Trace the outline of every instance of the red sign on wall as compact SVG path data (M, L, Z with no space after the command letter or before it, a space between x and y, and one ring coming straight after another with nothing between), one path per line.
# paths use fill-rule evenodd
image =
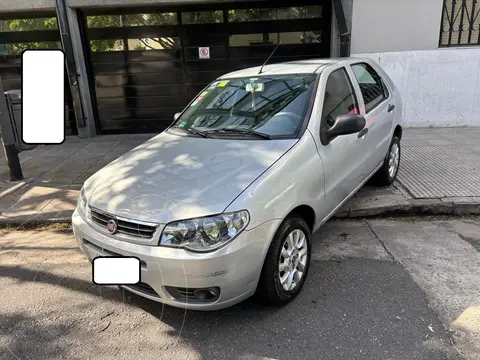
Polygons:
M210 59L210 51L209 47L199 47L199 58L202 59Z

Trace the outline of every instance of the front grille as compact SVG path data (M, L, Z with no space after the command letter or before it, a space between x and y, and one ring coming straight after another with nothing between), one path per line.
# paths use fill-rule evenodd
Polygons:
M92 221L96 224L106 229L108 221L113 219L117 221L117 233L119 233L135 237L138 237L146 239L151 239L156 231L157 226L151 225L147 225L133 220L129 220L121 219L111 214L106 213L97 209L91 207L90 209L91 217Z

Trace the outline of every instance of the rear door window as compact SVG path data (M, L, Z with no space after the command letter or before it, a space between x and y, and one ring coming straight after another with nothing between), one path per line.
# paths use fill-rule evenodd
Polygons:
M357 81L361 90L361 92L365 105L367 114L376 107L388 97L387 91L384 87L383 81L376 71L369 65L365 63L359 63L351 66L354 73Z

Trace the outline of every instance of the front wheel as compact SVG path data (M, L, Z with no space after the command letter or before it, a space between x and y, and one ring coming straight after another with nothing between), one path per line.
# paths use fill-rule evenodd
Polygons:
M266 257L257 289L256 296L259 301L268 305L282 305L287 303L297 296L304 284L309 268L311 253L311 237L310 230L306 222L301 217L293 216L286 219L278 229L271 244Z
M396 179L398 173L400 162L401 153L400 140L397 136L393 136L388 153L385 159L381 168L377 172L372 179L375 184L379 186L388 186L392 184Z

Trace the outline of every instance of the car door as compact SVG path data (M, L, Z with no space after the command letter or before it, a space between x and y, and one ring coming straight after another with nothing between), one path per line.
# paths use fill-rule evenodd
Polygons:
M365 143L364 161L365 165L362 176L367 177L384 159L388 150L391 139L391 132L395 114L395 107L391 93L388 89L386 83L372 65L366 62L358 62L350 65L353 84L357 91L361 113L366 119L366 126L365 135L363 139Z
M352 83L345 67L336 65L328 68L322 72L313 115L315 121L311 131L314 137L319 155L323 163L324 173L325 202L318 213L323 218L328 217L351 195L353 191L361 185L361 172L364 165L364 143L360 133L339 136L329 141L325 139L324 134L335 122L337 116L342 115L359 113L358 103Z

